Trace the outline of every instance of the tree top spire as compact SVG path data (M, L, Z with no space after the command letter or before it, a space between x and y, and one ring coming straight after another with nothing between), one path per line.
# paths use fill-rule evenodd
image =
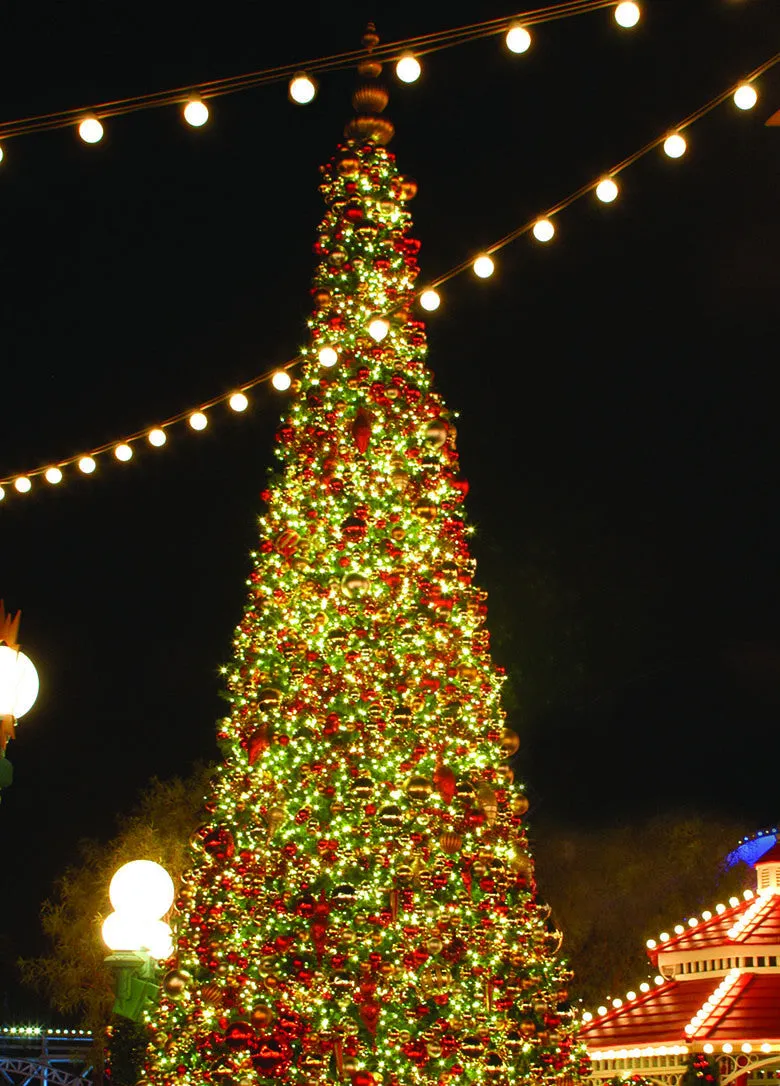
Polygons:
M383 145L388 143L394 135L394 126L390 120L380 115L386 107L389 99L388 91L378 80L382 70L382 65L372 54L380 40L373 22L368 22L361 43L366 51L366 56L357 66L359 81L352 97L352 102L356 115L345 126L344 134L346 139L364 142L371 141Z

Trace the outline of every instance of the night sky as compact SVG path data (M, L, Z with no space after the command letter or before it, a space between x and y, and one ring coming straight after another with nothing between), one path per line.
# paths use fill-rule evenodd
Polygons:
M519 770L532 798L537 836L550 824L598 828L683 807L736 818L749 829L775 823L780 706L780 611L777 370L780 323L780 130L763 124L780 105L780 65L759 81L760 104L746 115L727 102L689 131L689 153L676 163L656 151L624 173L619 201L607 208L588 196L559 217L557 238L546 248L524 237L500 254L492 281L462 275L443 289L443 307L429 319L430 362L449 407L460 411L459 442L481 585L489 590L495 656L511 673L510 709L523 743ZM305 338L316 227L322 215L317 168L333 151L350 112L351 73L324 75L314 104L294 108L282 83L218 99L205 129L189 129L173 107L109 120L103 143L87 148L70 129L6 141L0 170L2 413L0 476L43 465L125 435L232 388L293 355ZM79 838L107 838L148 779L186 773L194 759L214 757L220 664L230 656L281 399L263 387L243 417L219 407L204 435L180 425L164 450L141 449L130 466L102 461L95 476L8 497L0 509L0 597L23 612L22 643L41 671L41 697L8 749L17 777L0 804L3 863L0 927L5 960L40 949L36 914L54 876L76 859ZM423 279L438 275L573 191L719 93L777 51L778 0L647 0L640 28L620 32L607 10L539 27L530 53L512 58L498 37L433 55L418 85L402 86L388 73L399 166L421 186L413 206ZM3 13L2 117L9 119L304 60L356 47L368 17L388 41L511 13L493 3L277 5L226 2L216 5L41 0Z

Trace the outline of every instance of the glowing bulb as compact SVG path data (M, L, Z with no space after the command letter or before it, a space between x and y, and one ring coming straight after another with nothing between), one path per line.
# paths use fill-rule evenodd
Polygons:
M191 414L188 421L191 428L197 431L202 431L208 426L208 420L206 416L203 412L198 411Z
M687 148L687 143L683 136L678 133L674 133L666 138L663 145L664 150L667 155L672 158L680 158L685 152Z
M403 83L413 83L420 77L421 71L421 66L418 60L411 54L404 54L398 61L396 65L396 75Z
M78 128L78 132L81 139L88 144L93 144L97 143L103 138L104 130L100 121L95 116L88 116L81 121Z
M506 35L505 42L508 49L515 54L521 54L527 51L531 44L531 36L527 29L518 24L514 24L509 29Z
M161 447L167 442L167 436L162 428L153 428L148 435L148 440L151 445L155 447Z
M646 942L646 947L649 949L654 949L657 945L656 940L652 939L648 939Z
M598 184L596 188L596 196L601 202L610 203L615 200L619 192L619 188L616 182L611 178L604 178Z
M727 1054L731 1053L733 1050L733 1044L727 1042L722 1045L722 1051Z
M597 1013L599 1016L603 1016L607 1014L607 1007L603 1005L597 1008Z
M678 935L682 935L685 930L684 926L680 924L676 924L674 928L675 933Z
M289 85L289 95L292 101L298 104L307 104L313 100L316 94L316 86L313 80L306 73L302 73L295 76L291 81Z
M338 355L335 349L329 346L322 347L318 354L318 359L321 365L328 367L334 366L338 360Z
M2 162L4 157L4 153L1 145L0 148L0 162Z
M424 291L420 297L420 304L423 309L427 311L434 311L438 309L441 301L440 297L437 291L431 288Z
M555 228L551 221L547 219L541 219L534 224L532 232L535 238L539 241L543 243L549 242L553 237L555 233Z
M7 645L0 645L0 716L18 718L26 714L35 702L39 691L39 680L36 668L30 659L22 652L16 648L12 648Z
M46 481L53 485L57 485L62 481L63 475L61 470L57 466L52 466L47 469L44 474Z
M92 474L96 468L96 462L94 458L90 456L82 456L78 462L78 467L81 472L85 474Z
M660 986L664 984L664 980L663 976L657 974L654 978L654 983L658 986Z
M164 916L171 907L175 894L174 885L169 874L161 865L149 860L135 860L122 865L114 874L109 885L109 897L112 905L119 914L132 915L145 920L155 920Z
M123 462L129 461L133 455L133 451L130 445L125 443L120 443L114 449L114 454L116 459Z
M758 95L752 84L747 83L739 86L735 91L733 97L734 102L737 107L742 110L748 110L754 107L758 99Z
M633 1001L636 997L636 993L632 990L628 992L627 991L626 997L629 1001Z
M739 899L735 896L731 896L728 900L729 905L733 908L739 906Z
M5 491L0 485L0 501L4 500L5 495Z
M650 989L650 985L646 982L642 982L640 985L640 990L642 993L646 993L651 990Z
M481 255L474 260L473 267L474 273L480 278L485 279L490 277L493 273L495 269L494 263L490 256L486 255Z
M659 936L659 940L662 942L667 942L670 938L670 936L668 932L662 932Z
M18 493L27 493L31 490L32 484L30 478L23 476L15 478L14 486Z
M614 12L615 21L623 28L632 28L638 23L641 15L640 9L638 4L634 2L621 2L617 6Z
M236 412L244 412L248 407L249 401L245 394L241 392L236 392L229 397L229 406Z
M623 1002L620 998L614 998L612 1001L613 1008L618 1009L622 1006Z
M370 323L368 327L369 334L375 341L380 342L385 339L389 331L389 324L384 318L375 318Z
M272 375L271 382L273 387L279 391L285 391L290 388L292 382L290 376L286 371L281 370L276 372Z
M189 125L193 127L201 127L206 123L209 117L209 110L205 103L199 98L195 97L191 97L186 104L183 111L184 118Z

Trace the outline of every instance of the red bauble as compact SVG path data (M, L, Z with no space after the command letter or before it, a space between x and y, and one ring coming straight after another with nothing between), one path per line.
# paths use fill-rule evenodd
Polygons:
M436 789L447 804L450 804L455 795L456 779L454 772L448 767L444 766L439 766L434 770L433 777L433 782Z
M230 859L234 855L235 849L234 841L230 831L223 827L219 827L206 833L203 837L203 849L215 859L220 860Z
M245 1021L238 1021L229 1025L225 1031L225 1042L228 1047L235 1050L249 1047L255 1036L255 1031L252 1025Z
M371 415L365 409L361 408L358 412L352 426L352 434L356 447L361 454L365 454L369 444L371 435Z

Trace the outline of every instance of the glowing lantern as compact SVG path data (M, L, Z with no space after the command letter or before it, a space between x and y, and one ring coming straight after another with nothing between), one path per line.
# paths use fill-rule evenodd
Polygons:
M421 66L418 60L411 54L404 54L398 61L396 65L396 74L401 81L405 83L413 83L420 77L421 71Z
M289 85L289 95L292 101L298 104L307 104L313 100L316 94L316 86L313 80L306 73L302 73L295 76L291 81Z
M481 255L474 260L473 267L473 271L478 277L483 279L488 278L492 275L495 269L494 263L490 256L486 255Z
M285 391L290 388L292 382L290 376L286 371L281 370L276 372L272 375L271 382L273 387L279 391Z
M167 436L162 428L153 428L148 435L148 440L151 445L155 447L161 447L167 442Z
M130 445L125 443L121 443L115 447L114 454L117 459L122 462L127 462L133 457L133 451Z
M229 400L229 405L231 409L237 412L244 412L248 407L249 401L245 394L241 392L237 392L232 394Z
M638 4L634 2L622 2L617 5L614 14L615 21L623 28L632 28L639 22L641 14L640 9Z
M552 239L555 233L555 228L551 221L547 219L540 219L534 225L532 231L534 236L539 242L546 243Z
M32 484L30 479L25 476L20 476L15 479L14 486L18 493L27 493L31 490Z
M505 41L508 49L515 54L521 54L527 51L531 44L531 36L527 29L517 24L510 27L506 35Z
M44 474L46 481L53 485L57 485L62 481L63 475L61 469L55 466L47 468Z
M601 202L610 203L615 200L619 192L619 188L616 182L611 178L604 178L598 184L596 188L596 196Z
M187 123L193 127L201 127L206 123L209 117L209 110L205 103L198 97L193 96L189 99L184 108L183 115Z
M746 83L739 86L735 91L733 97L734 102L737 107L742 110L748 110L754 107L758 99L758 95L752 84Z
M92 474L96 469L96 462L94 458L90 456L82 456L78 462L78 467L81 472L85 474Z
M158 863L147 860L136 860L125 864L116 871L109 886L109 897L112 905L118 913L136 917L142 920L157 920L166 914L172 905L174 897L174 884L168 872Z
M78 129L79 136L85 143L92 144L98 143L103 137L104 131L102 124L96 116L87 116L80 123Z
M188 421L191 428L197 431L202 431L208 426L208 420L206 416L203 412L198 411L191 414Z
M678 133L674 133L666 138L663 145L664 150L668 157L675 158L680 158L685 152L687 148L687 143L683 136Z
M436 290L431 288L424 291L420 297L420 304L423 309L427 311L434 311L438 309L441 301L440 296Z

